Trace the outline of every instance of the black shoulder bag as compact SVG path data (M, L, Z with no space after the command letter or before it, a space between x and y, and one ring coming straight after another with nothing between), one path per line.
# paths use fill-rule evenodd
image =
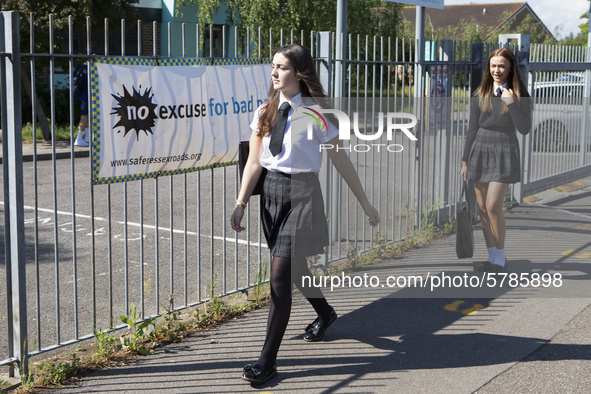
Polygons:
M239 145L239 168L240 180L242 183L243 172L247 162L249 154L249 141L241 141ZM263 170L256 186L251 195L258 195L262 194L263 190L263 184L267 171L264 167Z
M460 202L460 207L456 215L456 254L459 259L468 258L472 258L474 251L474 243L472 221L469 200L467 196L467 182L463 180L462 190L462 194Z

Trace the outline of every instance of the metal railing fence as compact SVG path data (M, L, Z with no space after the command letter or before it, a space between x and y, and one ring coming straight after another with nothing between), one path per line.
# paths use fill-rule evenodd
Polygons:
M523 183L524 195L529 195L556 186L557 182L565 183L585 176L591 172L590 90L591 86L591 48L541 45L532 45L530 59L528 66L530 74L529 89L535 103L534 121L531 133L526 143L526 170Z
M120 23L121 52L114 53L110 48L112 33L107 20L101 36L92 34L88 17L84 53L76 53L72 19L66 32L53 30L50 15L49 32L35 32L31 14L30 53L19 53L18 16L3 11L1 22L5 39L0 47L2 107L5 242L3 247L5 270L0 270L0 281L7 284L7 292L0 294L1 315L0 330L9 334L0 338L0 364L17 366L27 357L92 337L95 329L118 327L117 317L128 314L132 303L137 306L142 319L159 315L163 306L180 309L201 304L214 295L242 294L255 283L259 270L269 259L259 223L260 209L252 197L245 217L247 231L237 235L227 225L240 186L236 166L216 168L194 173L108 185L92 185L90 158L75 158L76 106L71 82L75 63L93 58L95 54L161 58L171 57L176 30L180 29L181 54L204 52L197 35L209 26L191 26L191 40L186 25L137 24L137 45L130 49L125 20ZM383 220L376 230L370 228L357 201L326 164L320 175L324 190L332 243L319 261L323 265L372 248L377 236L390 243L406 239L425 229L420 224L441 222L454 217L460 189L458 176L472 88L482 69L471 42L439 42L432 44L432 60L417 63L413 59L417 43L386 38L347 36L347 59L335 59L334 34L307 32L245 32L223 29L221 53L230 57L266 58L273 55L269 49L288 42L300 42L312 51L327 92L333 93L335 63L343 64L345 94L334 101L346 113L360 112L359 129L368 135L378 128L380 112L414 113L420 121L414 130L416 143L396 132L390 141L385 134L373 144L394 145L402 152L364 151L366 142L353 136L346 146L371 202L379 209ZM52 161L37 160L38 142L32 139L33 161L24 165L21 152L20 91L20 70L28 73L32 98L41 86L49 92L49 132L55 136L58 112L67 106L67 123L71 132L69 160L57 160L55 139L51 139ZM67 48L50 46L48 53L35 53L35 34L48 34L51 44L58 33L65 40ZM38 105L31 105L32 133L37 134ZM169 52L160 54L158 43L161 31ZM145 30L151 31L151 53L146 53ZM440 97L424 99L439 87L448 92ZM67 83L66 90L55 87L62 78ZM233 36L234 48L227 48L228 35ZM14 308L21 308L16 324ZM414 68L421 70L416 82ZM194 40L197 48L186 48Z

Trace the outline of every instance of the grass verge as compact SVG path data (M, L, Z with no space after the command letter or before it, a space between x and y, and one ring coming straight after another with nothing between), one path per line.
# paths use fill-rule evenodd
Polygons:
M259 275L255 291L251 289L249 298L240 293L222 298L214 294L215 280L210 289L210 299L190 313L185 310L173 310L173 295L169 296L169 306L163 306L160 316L141 320L136 311L135 305L130 305L130 315L120 317L121 321L128 326L127 333L116 337L114 329L95 329L95 344L84 348L79 348L73 353L63 355L29 365L29 373L21 376L21 386L9 393L40 393L49 389L78 379L96 370L126 364L142 356L153 354L155 349L170 343L180 342L187 336L200 331L207 330L219 324L233 319L241 315L268 305L268 291L267 278Z
M57 125L53 134L55 135L55 140L69 140L70 138L71 129L69 125L61 126L62 125ZM33 126L30 122L25 125L23 125L22 132L22 141L33 141ZM36 133L37 140L43 141L43 136L41 128L38 124L35 131ZM77 125L75 128L75 132L77 132Z

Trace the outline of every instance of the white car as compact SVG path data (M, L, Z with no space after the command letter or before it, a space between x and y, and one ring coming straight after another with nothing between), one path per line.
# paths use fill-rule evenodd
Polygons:
M584 82L584 74L581 72L572 72L568 73L564 73L557 77L554 82L557 83L566 83L570 82L577 83L575 82L582 83Z
M583 98L584 90L584 85L582 81L557 81L536 83L533 90L529 89L534 100L535 108L533 115L532 139L534 151L565 151L578 150L581 143L581 132L584 125L584 116L590 116L589 98ZM591 145L591 119L587 127L587 143ZM566 74L563 78L575 78L578 74Z

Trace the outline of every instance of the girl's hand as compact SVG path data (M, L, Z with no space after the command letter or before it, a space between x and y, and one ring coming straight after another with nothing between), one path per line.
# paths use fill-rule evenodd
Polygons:
M462 161L462 166L459 175L462 180L467 181L467 163L464 161Z
M245 227L242 227L240 224L244 214L244 207L240 206L236 206L236 207L231 217L231 225L234 230L238 232L245 230Z
M372 227L376 227L380 222L380 216L378 212L371 204L368 203L362 207L365 213L368 217L368 221L369 223Z
M503 91L501 96L503 100L504 100L506 104L510 104L513 103L515 95L514 91L513 90L509 88L505 88Z

